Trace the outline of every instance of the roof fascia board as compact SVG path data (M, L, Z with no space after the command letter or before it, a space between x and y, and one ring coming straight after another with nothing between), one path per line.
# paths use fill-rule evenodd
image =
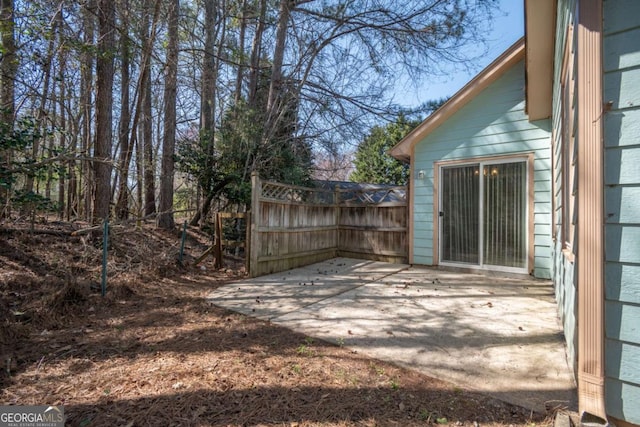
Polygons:
M525 109L531 121L549 118L552 112L553 70L555 39L556 13L557 5L556 0L524 0L525 14L525 37L526 43L525 66Z

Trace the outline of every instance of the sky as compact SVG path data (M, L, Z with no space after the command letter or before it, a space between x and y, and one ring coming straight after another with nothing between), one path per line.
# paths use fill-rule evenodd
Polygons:
M487 37L488 52L472 64L471 71L459 70L450 74L449 76L426 79L418 90L407 84L397 90L396 102L409 106L415 106L432 99L437 99L450 96L454 94L515 42L524 35L524 0L499 0L500 10L495 13L492 32Z

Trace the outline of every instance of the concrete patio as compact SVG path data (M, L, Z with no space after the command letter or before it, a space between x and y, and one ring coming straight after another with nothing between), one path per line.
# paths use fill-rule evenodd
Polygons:
M531 279L515 279L445 271L431 268L338 258L306 267L225 285L210 295L210 303L269 321L314 337L344 345L370 357L392 362L440 379L540 412L557 407L576 408L576 392L572 373L567 364L564 342L550 282Z

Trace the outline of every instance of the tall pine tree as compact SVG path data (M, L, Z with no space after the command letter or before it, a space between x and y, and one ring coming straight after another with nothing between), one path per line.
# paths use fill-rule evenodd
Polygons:
M355 154L355 170L350 177L351 181L380 184L406 185L409 175L409 168L407 164L400 162L386 153L420 123L419 121L410 121L401 113L395 121L384 126L374 126L364 140L359 144Z

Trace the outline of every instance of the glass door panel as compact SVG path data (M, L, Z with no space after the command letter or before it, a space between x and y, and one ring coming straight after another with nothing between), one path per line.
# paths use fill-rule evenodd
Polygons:
M457 167L443 168L441 190L442 200L440 212L442 230L441 235L442 261L449 262L479 264L479 192L480 181L479 176L479 164Z
M484 164L483 169L483 264L519 268L526 268L527 254L527 245L526 241L527 225L526 162L515 162L514 163Z

